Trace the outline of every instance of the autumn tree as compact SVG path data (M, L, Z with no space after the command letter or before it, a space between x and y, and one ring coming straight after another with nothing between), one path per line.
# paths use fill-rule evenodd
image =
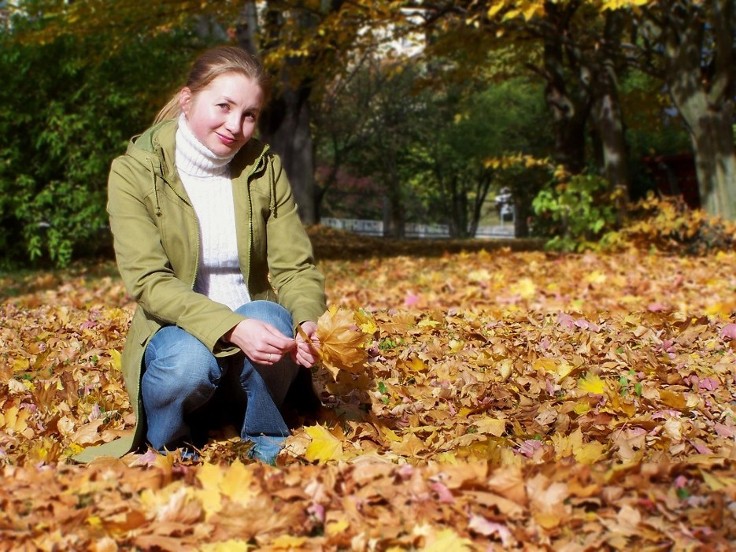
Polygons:
M282 156L305 223L315 222L313 179L314 166L311 130L311 104L315 91L350 64L346 57L354 50L374 48L375 42L373 34L362 32L371 20L385 21L393 17L392 2L344 1L275 0L263 1L250 0L221 2L180 0L152 5L126 0L92 0L84 2L62 3L51 0L29 0L17 3L25 18L38 22L32 31L24 34L22 40L39 43L51 42L73 27L75 36L97 34L107 36L107 48L94 53L102 58L124 47L135 37L152 36L182 28L193 21L204 23L202 27L223 36L225 32L245 48L260 55L274 76L275 87L271 107L262 118L262 134Z
M490 7L470 2L426 3L426 22L445 34L454 33L466 37L452 42L456 47L471 48L479 41L487 46L485 65L498 64L497 57L504 60L506 74L517 75L532 73L545 84L544 96L553 119L554 154L555 160L573 174L581 172L589 165L588 151L589 133L593 130L599 139L601 170L611 181L611 186L628 187L628 182L623 117L618 101L617 82L623 66L619 42L626 23L618 12L601 12L604 3L580 0L567 2L507 0L493 3ZM439 41L439 45L448 42L446 38Z
M736 9L732 0L679 0L671 2L656 1L648 2L637 12L636 41L630 44L633 62L650 74L660 78L666 85L673 102L686 124L695 157L701 202L709 213L732 219L736 219L736 154L734 150L734 100L736 93Z

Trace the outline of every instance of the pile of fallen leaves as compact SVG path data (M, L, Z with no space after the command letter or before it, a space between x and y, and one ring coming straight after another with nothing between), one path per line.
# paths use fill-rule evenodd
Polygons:
M597 550L602 549L727 550L736 539L736 253L680 257L637 251L615 254L562 255L472 247L472 251L423 256L382 254L321 261L332 309L319 323L324 340L334 344L315 373L324 408L317 423L294 430L276 468L249 461L237 440L218 435L202 451L201 462L147 453L80 466L67 462L72 453L130 430L133 422L119 367L120 353L133 307L112 267L0 281L0 288L16 290L0 302L0 462L2 466L0 550L437 550Z

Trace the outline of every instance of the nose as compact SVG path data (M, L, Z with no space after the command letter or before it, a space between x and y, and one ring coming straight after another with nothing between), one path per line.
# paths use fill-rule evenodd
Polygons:
M225 121L225 125L226 129L234 135L238 135L241 131L241 122L240 115L233 109L228 115Z

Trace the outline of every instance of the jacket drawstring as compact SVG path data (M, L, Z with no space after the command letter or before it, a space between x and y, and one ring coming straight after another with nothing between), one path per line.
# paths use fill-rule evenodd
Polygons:
M151 171L153 186L154 195L155 199L156 211L155 213L158 217L162 216L162 212L160 206L157 185L156 171L155 170L153 160L149 159L149 162L151 167Z
M275 178L273 164L270 164L271 173L271 180L270 207L269 207L272 214L275 218L277 217L276 206L276 180Z

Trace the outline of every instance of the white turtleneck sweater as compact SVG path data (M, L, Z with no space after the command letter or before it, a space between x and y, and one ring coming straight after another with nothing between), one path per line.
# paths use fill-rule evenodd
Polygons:
M225 304L233 310L250 301L249 293L239 266L232 185L229 170L229 163L235 155L225 157L217 156L197 140L189 128L185 117L181 114L176 135L175 164L182 182L191 201L199 221L200 241L200 257L194 290L218 302Z

